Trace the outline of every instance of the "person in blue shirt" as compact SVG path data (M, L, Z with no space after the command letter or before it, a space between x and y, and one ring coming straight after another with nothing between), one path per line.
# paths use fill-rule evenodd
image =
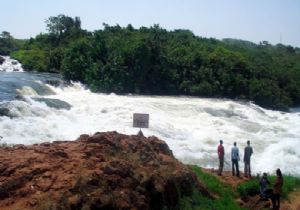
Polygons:
M236 147L236 142L234 142L234 144L232 145L234 145L231 150L232 167L232 174L233 176L237 175L235 176L239 177L239 165L238 163L240 159L239 154L239 150L237 146Z

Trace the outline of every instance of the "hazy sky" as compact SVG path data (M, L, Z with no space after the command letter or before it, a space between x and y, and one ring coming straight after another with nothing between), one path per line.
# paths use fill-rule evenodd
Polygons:
M72 17L79 16L82 22L82 28L92 31L98 29L102 29L103 22L113 25L118 24L121 26L125 26L130 23L136 28L158 24L162 27L169 30L178 29L189 29L199 36L208 37L212 37L220 39L225 38L237 38L252 41L258 43L259 41L266 40L273 44L282 43L300 47L300 0L0 0L0 32L5 30L10 32L15 38L26 38L33 37L42 32L46 32L45 21L48 17L60 14L64 14Z

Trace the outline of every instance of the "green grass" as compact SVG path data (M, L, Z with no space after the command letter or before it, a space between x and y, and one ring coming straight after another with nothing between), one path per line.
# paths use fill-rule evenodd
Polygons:
M241 184L237 187L237 190L240 196L242 197L246 197L246 196L255 194L259 192L259 180L258 178L254 178L256 179L249 180ZM300 178L288 175L283 177L284 182L282 190L282 195L281 195L283 199L288 199L288 194L300 188ZM268 178L271 183L268 187L271 188L273 187L274 182L276 178L276 176L268 176Z
M252 196L258 194L259 194L259 180L260 179L256 178L244 182L244 183L238 185L237 187L237 191L241 198L246 198L248 196Z
M200 168L196 166L192 166L192 169L200 180L204 183L210 192L212 192L218 196L218 198L214 200L208 198L203 196L195 190L192 196L188 197L182 197L180 205L180 209L185 210L229 210L227 209L234 210L240 210L244 208L239 207L235 200L238 195L234 192L230 186L220 182L215 176L204 172Z
M214 203L214 201L208 198L203 196L198 192L195 190L194 189L192 196L187 197L183 197L180 201L180 209L183 210L207 210L216 209Z
M217 195L217 199L213 200L202 195L198 191L194 190L193 195L188 197L183 197L180 202L180 209L183 210L239 210L243 209L237 203L235 198L244 197L259 194L259 178L255 178L244 182L238 185L237 191L233 190L231 186L225 184L219 181L217 177L211 174L203 172L199 167L195 166L190 166L201 182L205 184L209 191ZM288 194L300 188L300 178L287 175L288 176L283 176L284 182L282 192L282 199L288 199ZM273 185L276 178L276 176L269 176L268 178L271 183L269 187L272 188Z
M284 180L282 196L283 199L288 199L288 194L300 188L300 178L291 176L284 176ZM274 179L275 181L275 176Z

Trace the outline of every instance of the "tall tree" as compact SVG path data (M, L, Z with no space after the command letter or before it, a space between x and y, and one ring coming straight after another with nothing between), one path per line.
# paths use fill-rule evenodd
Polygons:
M81 29L81 22L79 17L75 17L74 19L70 17L61 14L57 16L52 16L50 17L45 21L47 26L47 29L50 33L58 35L60 37L65 33L70 31L73 28L77 29Z

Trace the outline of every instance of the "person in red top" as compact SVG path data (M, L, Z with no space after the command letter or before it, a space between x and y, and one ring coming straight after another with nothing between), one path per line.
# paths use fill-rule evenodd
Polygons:
M218 151L219 165L218 175L220 175L221 177L222 173L224 164L224 151L223 142L224 141L220 140L220 143L218 147Z

